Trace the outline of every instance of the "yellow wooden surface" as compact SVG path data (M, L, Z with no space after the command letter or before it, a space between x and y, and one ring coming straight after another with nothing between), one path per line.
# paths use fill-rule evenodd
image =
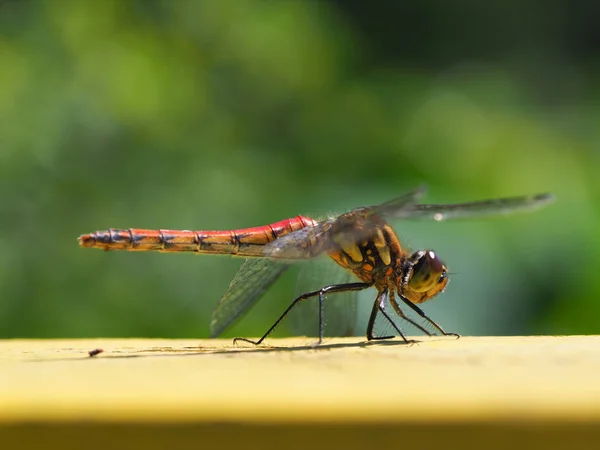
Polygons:
M600 336L573 336L565 337L476 337L422 339L418 344L406 345L398 341L370 344L359 338L327 340L323 346L312 349L313 338L298 338L268 341L272 347L233 346L230 340L163 340L133 339L63 340L0 340L0 442L79 448L86 438L88 448L145 442L148 447L196 442L258 448L369 448L374 442L385 448L393 444L418 445L420 449L452 445L463 448L504 448L508 445L519 448L542 443L548 448L585 448L588 443L600 445ZM105 352L91 359L87 351L101 347Z

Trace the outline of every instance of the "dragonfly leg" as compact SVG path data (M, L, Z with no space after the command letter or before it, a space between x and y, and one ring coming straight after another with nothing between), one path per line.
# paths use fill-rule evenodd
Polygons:
M388 291L385 290L378 293L377 299L374 303L373 308L369 320L367 330L367 340L382 340L391 339L397 336L392 335L388 336L374 336L373 332L376 318L378 313L380 313L387 319L398 334L406 342L408 343L412 341L407 340L403 333L387 313L385 310L386 302L388 298Z
M325 295L322 289L319 293L319 336L318 345L322 344L324 331L323 333L324 324L323 319L324 301Z
M373 335L374 326L377 315L381 307L381 304L385 305L385 298L387 298L387 291L379 292L375 302L374 302L372 310L370 315L366 334L368 340L381 340L390 339L395 336L384 336L378 337Z
M397 302L392 291L390 298L390 302L392 306L396 312L399 316L424 333L429 336L433 335L431 332L404 314L404 313Z
M259 346L297 304L302 301L318 295L320 304L319 317L319 345L322 341L323 331L322 310L325 294L331 293L362 290L371 287L373 283L347 283L343 284L326 286L318 290L305 293L295 299L261 338L255 341L247 338L242 338L238 337L233 340L234 344L240 341L247 342Z
M425 314L422 309L417 306L417 305L413 303L401 294L399 294L400 299L408 306L419 315L429 323L444 336L453 336L459 339L460 335L456 333L450 333L446 332L442 329L440 325L439 325ZM430 335L432 333L427 333Z

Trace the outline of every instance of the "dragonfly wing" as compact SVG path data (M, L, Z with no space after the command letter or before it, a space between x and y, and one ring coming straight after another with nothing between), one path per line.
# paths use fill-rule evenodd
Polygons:
M371 227L363 227L361 231L356 229L354 217L361 217L364 223L368 223L370 216L381 214L389 215L413 204L426 192L426 187L423 185L404 195L389 202L377 206L356 208L350 212L334 218L322 221L313 226L307 227L276 239L265 246L263 250L263 255L270 258L296 260L313 258L322 254L328 250L335 248L337 244L331 238L330 230L334 227L336 235L351 234L357 241L366 238L371 232Z
M356 335L356 326L357 312L356 307L358 291L350 291L329 294L325 296L324 311L324 336L351 336ZM327 257L322 257L301 265L299 275L296 283L294 299L304 293L317 290L329 285L345 284L356 280L352 273L336 265L334 261ZM292 332L296 335L318 336L319 324L319 301L318 296L302 302L290 312L290 320Z
M542 194L449 205L421 204L417 203L426 191L426 186L422 185L408 193L391 201L375 206L357 208L347 213L302 229L276 239L265 246L263 250L263 256L283 260L293 260L313 258L338 247L336 240L348 240L361 241L370 237L373 229L380 225L379 216L404 219L429 219L437 221L462 218L477 218L536 210L554 201L554 196L550 194ZM361 222L361 226L356 226L357 222Z
M386 215L393 218L414 219L429 219L440 221L449 219L472 218L477 218L531 211L541 208L553 202L556 198L551 194L546 193L535 195L497 199L467 203L459 204L442 205L428 204L408 204L401 208L394 210L388 210Z
M227 290L221 298L212 314L210 328L210 337L217 337L252 307L259 299L265 291L290 265L285 262L272 260L265 258L248 258L242 265L232 280Z
M280 260L297 260L313 258L320 255L328 249L328 232L336 219L331 219L322 221L313 226L307 227L278 238L266 245L263 250L263 256Z
M409 192L397 198L379 205L363 208L359 208L355 211L362 209L368 212L368 214L376 214L394 217L400 212L409 208L417 203L427 192L427 186L423 184Z
M404 195L389 202L377 206L357 208L350 212L334 218L322 221L313 226L307 227L276 239L265 246L263 250L263 255L270 258L285 260L311 259L338 246L331 237L330 230L334 227L336 236L351 235L357 241L367 238L372 232L370 226L359 229L355 228L355 217L361 217L363 223L368 224L371 216L383 214L390 215L407 207L414 204L426 191L426 187L423 185ZM374 220L373 227L376 225Z

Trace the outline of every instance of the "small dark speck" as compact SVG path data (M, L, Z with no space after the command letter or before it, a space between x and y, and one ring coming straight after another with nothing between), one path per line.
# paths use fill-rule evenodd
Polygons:
M105 352L104 351L103 349L98 348L96 349L95 349L88 351L88 353L90 357L94 357L101 353Z

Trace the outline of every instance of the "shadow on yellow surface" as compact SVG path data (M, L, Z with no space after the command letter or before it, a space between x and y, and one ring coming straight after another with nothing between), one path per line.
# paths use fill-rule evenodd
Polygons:
M0 342L0 441L27 446L55 445L67 448L84 445L88 448L130 446L134 443L150 448L191 445L206 447L241 446L245 448L366 448L399 445L421 448L448 447L455 444L462 448L505 448L539 443L547 448L566 448L600 439L600 385L596 379L600 369L600 336L566 336L562 337L498 337L428 338L410 346L401 341L369 343L357 338L329 339L321 347L313 347L314 338L271 339L272 347L236 347L228 340L97 339L93 340L9 340ZM100 354L90 358L89 350L102 349Z

